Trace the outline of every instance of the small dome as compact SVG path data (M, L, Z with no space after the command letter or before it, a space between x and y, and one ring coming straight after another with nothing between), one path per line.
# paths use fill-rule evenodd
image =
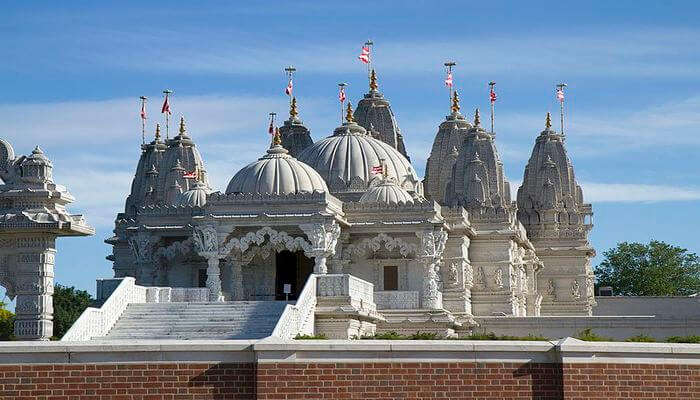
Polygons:
M199 181L198 181L193 188L180 194L176 199L176 206L183 206L202 207L206 204L207 196L210 192L205 184Z
M287 150L278 144L270 148L265 156L241 169L231 180L226 190L226 194L239 193L254 193L280 195L319 192L329 192L323 179L313 168L289 155Z
M383 159L389 176L396 179L398 185L410 191L421 192L420 184L417 176L409 161L396 149L390 145L367 134L365 129L354 122L350 121L335 129L334 134L327 138L317 142L307 148L299 155L299 159L314 168L322 176L333 192L355 191L360 186L361 190L369 187L372 180L377 178L372 172L373 168L379 165Z
M364 193L360 199L360 203L382 203L394 205L413 204L414 201L410 194L404 189L397 185L396 182L390 179L385 179L380 183L371 187Z

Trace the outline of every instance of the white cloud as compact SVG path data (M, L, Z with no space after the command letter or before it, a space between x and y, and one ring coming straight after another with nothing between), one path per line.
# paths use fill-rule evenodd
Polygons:
M609 202L652 202L675 201L691 201L700 200L700 187L679 187L664 185L630 184L616 183L604 183L582 182L581 185L583 189L586 201L594 203Z

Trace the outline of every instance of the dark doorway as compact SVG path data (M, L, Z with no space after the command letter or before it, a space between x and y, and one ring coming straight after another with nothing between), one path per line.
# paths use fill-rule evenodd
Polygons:
M313 270L313 261L304 255L301 251L293 253L285 250L276 254L276 281L275 288L276 300L285 300L284 285L287 284L291 285L291 292L288 298L290 300L296 300L306 281Z

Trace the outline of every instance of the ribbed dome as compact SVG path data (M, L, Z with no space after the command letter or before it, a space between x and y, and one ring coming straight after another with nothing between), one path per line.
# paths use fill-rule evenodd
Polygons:
M207 195L210 191L208 189L206 185L198 181L193 188L180 194L176 200L176 206L182 206L203 207L206 203L207 199Z
M408 192L399 186L392 180L387 179L378 184L371 187L364 193L360 199L360 203L382 203L394 205L403 204L413 204L414 200Z
M287 150L279 145L275 145L267 151L265 156L241 169L231 180L225 193L252 193L281 195L317 192L328 192L328 188L322 177L312 168L289 155Z
M336 128L333 135L310 146L299 155L299 159L314 168L322 176L333 192L354 191L364 191L376 177L372 172L372 168L380 165L383 159L387 169L387 175L396 179L399 185L405 189L411 191L422 192L416 173L408 160L396 149L388 144L373 138L367 134L365 129L353 122L347 122L340 127Z

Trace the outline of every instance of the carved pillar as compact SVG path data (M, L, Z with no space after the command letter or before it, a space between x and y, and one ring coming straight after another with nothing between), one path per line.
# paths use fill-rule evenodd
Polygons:
M17 239L16 267L15 274L16 283L15 287L17 299L16 306L15 336L21 340L48 340L53 334L53 308L52 297L54 285L55 237L48 236L40 237L26 237Z
M422 297L422 307L426 309L442 309L442 293L440 292L438 283L439 279L437 271L439 262L440 262L447 238L447 233L443 231L424 230L415 234L421 239L421 246L419 252L419 256L424 268L423 274Z
M230 259L229 264L231 268L232 292L231 296L232 300L240 301L245 300L244 292L242 264L241 260Z
M322 222L300 225L300 227L307 236L312 247L304 252L309 256L314 258L314 274L324 274L328 273L327 262L328 257L333 256L335 252L337 241L340 234L340 227L336 221L332 221L323 223Z
M146 231L141 231L129 238L129 243L137 265L135 277L139 285L150 286L154 285L154 279L156 271L153 256L153 245L159 240L157 237Z
M207 287L210 292L210 301L224 301L221 287L221 283L219 263L219 248L218 235L215 227L210 225L198 226L194 228L193 236L193 240L196 252L207 260L208 265L207 272Z

